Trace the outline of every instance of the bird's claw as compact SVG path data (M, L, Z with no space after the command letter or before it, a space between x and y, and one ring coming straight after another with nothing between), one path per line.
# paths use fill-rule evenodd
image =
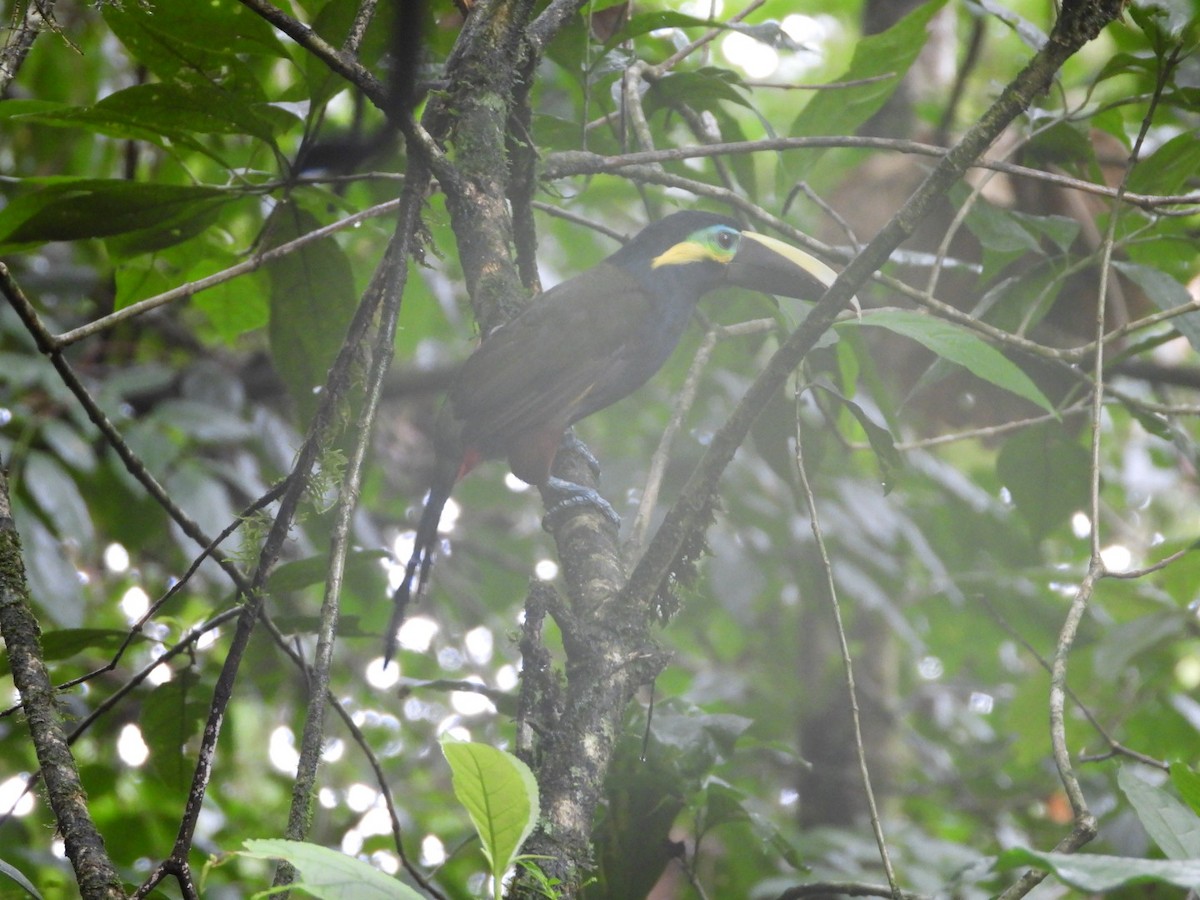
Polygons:
M555 498L542 520L543 529L549 532L555 531L566 515L582 507L591 507L603 514L614 527L619 529L621 521L620 517L613 508L596 490L562 479L552 477L546 482L545 489Z
M572 429L567 429L564 433L559 449L560 452L564 451L573 452L580 456L589 468L594 478L600 478L601 470L599 461L586 445L577 437Z

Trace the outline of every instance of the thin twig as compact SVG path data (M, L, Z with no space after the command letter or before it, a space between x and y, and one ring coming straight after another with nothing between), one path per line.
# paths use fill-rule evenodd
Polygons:
M392 213L398 208L399 200L390 200L349 216L270 249L257 253L250 259L213 274L138 302L79 327L51 338L51 344L56 349L64 348L78 341L106 330L124 321L176 300L188 298L204 290L257 270L267 263L287 255L311 243L356 225L364 220Z
M817 882L809 884L797 885L787 889L777 896L776 900L801 900L812 897L819 898L843 896L866 897L893 897L897 896L889 886L857 882ZM925 900L924 895L902 890L899 895L900 900Z
M582 151L570 151L548 154L544 161L543 177L552 180L579 175L610 173L632 167L703 157L810 149L871 149L936 158L945 157L947 148L914 140L860 136L807 136L803 137L769 138L748 141L678 147L616 155L605 155ZM969 169L988 169L1110 199L1116 197L1116 188L1065 175L1007 162L982 158L970 164ZM1123 195L1123 202L1148 210L1162 211L1160 207L1181 206L1186 207L1200 204L1200 190L1187 193L1168 195L1151 195L1128 192ZM1181 214L1192 215L1195 211L1187 208Z
M843 622L832 565L820 525L817 507L804 460L801 430L801 405L802 391L796 391L794 463L804 497L828 595L835 622L844 669L855 742L855 749L872 828L890 889L892 897L900 900L902 893L890 857L871 782L862 732L861 719L853 670L853 663Z
M685 417L695 401L701 375L707 364L718 338L718 329L710 327L705 333L697 350L673 407L671 417L652 456L639 503L624 551L627 558L634 558L642 552L646 534L657 502L671 447L683 423Z
M1111 753L1115 753L1164 771L1169 769L1168 763L1127 747L1111 736L1087 705L1079 698L1067 684L1066 693L1109 747ZM1023 647L1048 674L1052 674L1053 669L1052 665L993 605L985 596L977 595L976 598L995 622L1014 640Z
M381 319L371 350L371 367L365 393L357 414L351 449L339 493L330 542L329 557L313 664L309 670L310 700L306 713L296 778L294 782L286 836L292 840L306 840L316 793L316 778L325 742L325 711L327 707L346 558L351 548L353 519L358 506L362 475L386 375L392 359L400 301L408 270L407 256L393 263L401 270L390 276L390 289L384 292ZM294 872L290 865L281 865L276 871L275 886L291 883Z

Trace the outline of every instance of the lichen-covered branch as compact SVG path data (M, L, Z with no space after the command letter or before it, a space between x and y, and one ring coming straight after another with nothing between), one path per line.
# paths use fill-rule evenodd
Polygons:
M59 833L63 836L66 853L74 869L81 895L88 900L106 900L125 897L120 877L105 850L104 843L89 814L85 793L70 748L53 685L41 654L39 626L31 610L18 532L11 513L7 477L0 467L0 634L4 639L14 683L19 692Z

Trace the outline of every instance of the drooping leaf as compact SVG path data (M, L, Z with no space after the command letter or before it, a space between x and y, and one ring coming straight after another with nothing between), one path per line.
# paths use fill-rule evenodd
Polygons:
M63 541L55 535L18 493L12 497L13 515L21 538L22 550L29 590L35 604L59 626L74 627L82 625L84 612L83 596L77 570L65 550Z
M743 106L748 105L745 97L736 86L739 80L732 71L712 67L705 67L695 71L671 74L654 82L646 94L644 105L647 116L664 107L669 108L684 104L700 109L710 108L721 102L728 102Z
M284 593L302 589L311 585L323 583L328 569L329 561L327 555L315 555L305 558L288 562L276 567L268 578L267 589L271 594ZM346 566L347 572L352 569L364 569L373 572L383 572L378 561L388 555L382 550L356 550L347 555Z
M701 28L724 27L723 23L701 18L670 10L642 12L631 16L613 39L613 43L653 31L670 28Z
M1130 176L1128 187L1131 192L1169 195L1184 191L1200 168L1200 143L1193 132L1185 130L1159 147L1135 167Z
M24 467L21 483L35 501L44 518L51 524L60 539L77 541L85 550L91 547L95 540L95 532L86 503L75 481L65 470L54 457L42 452L34 452L29 454Z
M894 485L895 476L903 467L903 459L895 446L894 438L887 428L876 423L861 406L826 385L813 385L835 399L850 413L863 429L880 468L884 494L889 493Z
M1144 828L1167 858L1174 860L1200 860L1200 816L1161 788L1153 786L1135 773L1132 765L1122 765L1118 771L1118 784L1135 810Z
M938 318L904 310L882 310L864 313L861 320L848 321L838 327L881 327L916 341L940 357L965 368L978 377L1031 402L1050 412L1054 411L1053 405L1024 371L993 347L968 330Z
M1116 623L1106 630L1092 650L1093 666L1097 679L1114 685L1128 676L1128 667L1140 656L1160 650L1177 636L1181 625L1179 614L1173 610L1162 610L1139 616L1127 622Z
M28 895L36 900L42 900L42 895L19 869L0 858L0 873L13 881L23 889Z
M1113 260L1111 265L1139 286L1159 310L1167 311L1192 302L1192 298L1186 287L1166 272L1142 264L1121 260ZM1200 312L1190 312L1173 318L1170 323L1185 337L1194 349L1200 350Z
M268 23L245 6L232 0L209 0L205 3L107 4L101 9L108 25L133 56L166 82L179 78L211 83L217 75L228 75L237 69L240 57L264 56L274 58L287 58L287 52Z

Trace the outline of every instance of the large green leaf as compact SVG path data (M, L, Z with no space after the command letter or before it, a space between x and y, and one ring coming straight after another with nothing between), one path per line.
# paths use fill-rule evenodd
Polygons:
M235 0L207 0L203 3L105 4L102 9L105 20L130 53L165 82L177 76L212 83L240 68L240 58L262 56L287 59L287 53L271 26L262 18Z
M1131 765L1122 765L1118 772L1118 784L1135 810L1143 826L1162 852L1171 860L1200 860L1200 817L1194 812L1166 791L1150 784L1135 773Z
M217 91L188 84L164 84L154 83L135 86L109 95L92 107L95 112L161 129L165 132L208 134L247 134L269 143L279 131L300 120L285 109L263 103L251 107L238 95L229 91Z
M479 835L494 878L499 879L512 863L521 846L534 828L539 814L539 796L537 783L528 766L510 754L485 744L462 742L444 739L441 747L452 771L454 792L459 801L467 810Z
M28 895L36 900L42 900L42 895L24 875L21 871L14 866L0 858L0 873L17 883Z
M1071 854L1051 852L1038 852L1023 848L1015 848L1002 854L997 861L997 868L1003 870L1024 866L1032 866L1038 869L1051 872L1068 885L1084 891L1112 891L1131 884L1163 883L1186 889L1200 888L1200 859L1163 861L1093 854Z
M31 452L26 460L22 475L21 485L35 501L45 520L51 524L59 539L78 542L85 551L90 549L95 541L95 530L84 498L75 481L56 459L49 454L40 452Z
M108 237L136 232L165 235L160 246L173 241L172 229L176 229L180 240L195 230L179 231L198 218L208 218L219 205L237 196L213 187L142 183L120 180L67 178L46 180L39 189L17 197L0 211L0 252L46 242Z
M169 681L155 688L143 703L139 724L150 752L149 763L151 770L169 786L178 790L186 789L190 783L194 768L194 760L185 753L186 745L200 730L206 719L208 708L207 698L198 697L196 689L199 678L193 670L184 670Z
M1041 538L1066 521L1074 512L1087 508L1089 496L1089 458L1086 451L1057 423L1048 423L1027 428L1007 440L997 457L996 468L1000 480L1009 491L1018 511L1028 524L1036 538Z
M83 651L90 651L95 655L110 655L118 649L128 636L128 632L123 630L88 628L63 628L45 632L41 640L43 660L56 661L67 659ZM7 677L11 672L10 661L7 654L0 655L0 677ZM140 634L134 637L134 645L146 643L148 638Z
M1170 769L1171 780L1180 795L1194 812L1200 815L1200 776L1184 763L1176 761L1171 764Z
M1137 263L1121 260L1113 260L1112 265L1138 286L1158 309L1166 311L1191 303L1192 298L1187 288L1165 271ZM1195 350L1200 350L1200 312L1192 312L1174 317L1170 322L1188 341Z
M365 862L332 849L309 843L277 839L249 839L242 844L246 849L238 854L259 859L278 859L289 862L302 876L292 885L293 889L301 889L320 900L423 900L423 895Z
M354 281L350 263L334 238L325 238L308 244L267 265L271 286L269 336L273 361L306 420L314 405L314 391L322 385L329 369L341 346L354 306ZM279 207L269 224L273 247L317 229L321 223L310 213L293 203Z
M1200 167L1200 144L1193 131L1185 130L1159 147L1148 157L1141 161L1131 174L1128 187L1131 192L1168 195L1185 191Z
M945 0L934 0L918 7L885 32L863 38L857 42L852 62L838 80L865 82L851 87L818 92L792 123L789 134L793 136L816 136L854 133L858 126L875 114L895 91L925 45L929 21L945 4ZM810 152L787 155L787 175L794 180L802 180L821 154Z
M941 319L905 310L881 310L866 313L858 320L848 321L839 327L871 326L883 328L916 341L940 357L965 368L978 377L1031 402L1050 412L1054 412L1054 406L1026 373L996 349L968 330Z

